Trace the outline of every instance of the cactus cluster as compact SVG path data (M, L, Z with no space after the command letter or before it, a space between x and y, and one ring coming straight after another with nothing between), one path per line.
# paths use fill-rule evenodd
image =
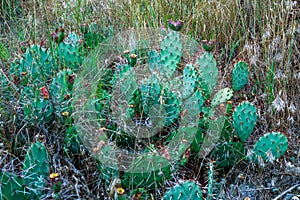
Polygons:
M30 148L29 148L25 157L22 176L19 176L13 173L2 171L0 173L0 181L1 193L4 199L8 200L13 199L38 199L44 194L47 181L47 178L49 174L49 162L48 153L46 148L41 142L37 142L32 144Z
M56 70L58 70L57 66L53 62L53 58L50 53L39 45L33 45L28 48L21 59L16 61L10 65L10 76L12 77L12 81L18 86L21 85L25 86L34 83L39 85L42 84L49 83Z
M51 49L45 49L36 44L28 47L21 59L11 64L9 74L10 80L16 87L16 92L19 92L17 100L23 113L21 116L20 121L26 120L29 124L37 126L44 126L56 120L60 125L64 125L71 114L71 107L72 87L75 77L75 73L81 64L83 58L79 51L79 38L75 33L71 33L65 40L60 42L57 46L55 54L51 53Z
M115 164L115 168L111 166L111 162L99 164L103 179L108 183L117 178L120 179L120 184L126 190L136 188L154 189L161 186L169 178L176 168L186 164L187 158L185 152L191 150L193 156L198 156L202 149L210 146L206 138L217 132L220 137L215 139L216 145L208 156L216 162L216 168L229 167L243 159L247 158L245 144L253 131L258 119L256 107L247 101L241 103L232 111L232 106L229 102L236 91L241 90L246 84L248 80L248 65L242 61L235 64L232 73L232 88L227 87L216 91L218 76L217 62L211 52L205 52L197 58L194 63L182 63L183 49L181 37L174 24L170 24L170 32L165 33L160 45L160 49L150 49L144 48L141 52L135 49L124 51L115 63L108 66L99 80L96 90L95 107L98 113L98 118L101 128L107 135L102 139L103 144L114 143L119 148L125 149L129 152L135 149L140 153L146 153L129 162L126 169L122 172L118 170L123 163ZM164 198L183 199L196 198L201 199L201 189L192 182L187 182L182 185L176 186L166 193ZM272 154L276 157L283 155L287 143L281 143L273 138ZM264 156L270 150L261 147L267 144L263 136L253 148L256 155ZM102 159L118 156L112 154L112 147L102 148L102 154L107 156ZM140 133L133 133L141 127L145 128L142 133L146 135L151 132L151 136L140 138ZM149 75L146 81L138 82L138 73ZM210 179L210 194L212 191L213 170L211 166ZM226 109L219 117L217 111L220 106ZM280 146L282 150L276 153L274 149ZM129 192L121 193L120 198L126 196ZM191 145L185 145L184 141L192 141ZM118 109L112 106L111 101L118 105ZM115 98L116 93L120 99ZM207 156L208 152L201 155ZM162 149L167 151L162 153ZM146 64L145 67L140 66Z
M233 90L229 88L222 89L217 94L213 95L217 83L218 71L216 61L211 53L207 52L203 54L193 63L185 64L184 68L180 70L183 49L179 32L171 31L165 35L161 43L160 50L154 49L150 49L145 53L146 59L142 59L147 63L143 73L153 74L143 83L137 84L137 75L135 69L140 67L135 66L136 62L131 62L132 56L127 55L136 51L132 50L123 54L123 58L126 62L119 62L115 64L114 68L108 68L105 72L105 76L102 76L98 84L96 91L95 107L98 112L99 121L106 133L108 141L104 141L104 143L115 142L118 147L124 148L130 151L136 144L136 138L129 132L142 125L147 127L152 131L156 130L158 132L146 139L141 139L138 149L146 152L148 141L152 146L151 150L152 154L141 157L137 160L129 164L129 169L123 174L119 174L118 170L107 166L110 172L105 172L105 164L101 164L102 177L109 182L116 177L120 178L123 187L128 188L135 188L140 187L149 188L161 186L171 175L170 165L175 166L179 163L184 165L186 158L182 157L188 147L183 141L194 140L192 147L198 151L201 147L201 143L205 134L202 128L205 126L209 131L209 127L203 124L210 124L210 117L214 116L214 108L227 102L233 96ZM123 101L127 102L122 112L126 111L127 117L122 118L122 122L116 124L117 118L111 119L112 113L111 101L118 101L118 99L113 99L113 94L117 89L124 99L121 99L117 105L122 106ZM169 156L165 157L153 152L159 152L158 143L159 139L164 148L168 150L172 149ZM210 126L211 129L218 127L225 118L216 117L216 119ZM205 117L199 119L199 123L195 123L195 119L198 119L201 112L205 113ZM203 104L213 96L212 105L206 105ZM160 124L161 129L155 130L153 125ZM174 90L174 88L179 90L181 97ZM177 128L179 124L184 124L183 128ZM123 116L121 112L113 116ZM115 83L122 83L116 88ZM164 163L164 168L158 166L158 162L160 166ZM126 120L126 126L121 124ZM161 140L163 134L166 140ZM177 147L178 143L182 144ZM181 162L181 158L185 160ZM184 138L179 138L185 135ZM169 159L176 158L175 160Z
M212 157L218 160L217 167L227 167L231 166L239 161L243 159L253 160L257 162L261 160L265 161L272 160L267 158L276 159L283 155L287 149L288 145L288 141L285 135L281 133L268 133L261 137L258 142L254 145L252 151L254 152L249 155L247 155L245 144L253 131L258 119L256 107L252 104L246 101L239 104L235 109L232 115L232 125L234 129L234 132L239 140L240 141L235 141L229 137L221 144L216 147L215 151L212 152Z
M182 36L178 31L182 28L184 21L168 22L170 30L163 33L160 47L124 50L111 64L107 64L92 96L92 106L97 112L93 122L100 124L98 131L105 134L99 134L97 147L93 146L94 141L90 140L93 152L99 152L99 169L104 183L109 184L116 180L121 180L113 187L112 194L113 199L150 199L148 192L164 185L180 167L185 165L190 157L206 156L215 161L215 165L211 162L209 166L207 199L212 199L213 188L214 168L228 168L244 159L256 162L273 160L283 156L288 147L288 139L283 133L273 132L263 135L252 147L251 154L247 155L246 144L258 121L257 108L246 100L233 109L230 101L234 94L248 83L248 65L242 61L235 64L232 73L232 88L228 87L220 89L217 87L219 74L216 61L213 55L215 41L201 41L205 52L197 57L193 57L193 63L183 59L185 51ZM65 132L65 147L74 154L80 154L81 140L75 126L72 114L75 110L72 106L74 83L87 52L94 48L105 38L95 22L89 26L84 23L81 27L82 36L72 33L67 36L62 28L51 34L53 41L53 49L46 49L36 44L24 49L22 58L12 63L7 74L0 72L0 91L6 99L0 99L0 107L9 99L16 99L18 110L17 120L25 124L45 128L57 127ZM25 157L22 176L4 171L0 171L0 197L7 199L40 199L44 194L49 172L49 163L47 149L41 142L35 142L30 146ZM163 199L203 199L202 190L196 181L184 181L171 188L163 194ZM61 181L53 174L53 191L60 191ZM138 78L141 73L144 77L150 74L143 82ZM130 158L130 154L132 159L119 161L122 156ZM123 149L119 156L114 150ZM11 87L15 93L10 92ZM209 152L204 151L207 147Z

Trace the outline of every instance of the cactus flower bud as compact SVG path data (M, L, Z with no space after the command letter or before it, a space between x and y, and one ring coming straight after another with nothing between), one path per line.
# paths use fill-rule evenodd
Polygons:
M40 88L40 92L43 98L45 99L49 99L49 93L46 87L45 86Z
M209 52L213 50L215 46L215 42L216 41L212 40L207 41L209 40L203 40L201 41L202 45L202 46L204 49L205 50Z
M171 30L178 31L183 27L183 22L185 22L181 20L175 21L174 21L170 19L171 20L166 21L168 22L168 25Z

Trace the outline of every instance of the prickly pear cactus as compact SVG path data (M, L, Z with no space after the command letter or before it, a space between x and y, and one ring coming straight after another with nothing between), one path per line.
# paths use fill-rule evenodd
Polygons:
M156 188L160 186L164 183L164 181L170 177L171 173L169 161L165 158L160 156L150 155L146 155L138 158L130 165L130 170L127 171L122 178L122 185L123 185L127 188L136 188L140 187L149 188Z
M10 67L10 73L13 78L12 82L20 83L23 85L30 83L44 84L50 80L54 73L57 69L55 65L53 64L53 60L49 53L44 49L38 45L32 45L31 47L27 49L25 54L23 58L19 61L15 61Z
M47 177L49 174L49 162L48 153L46 148L42 143L38 142L32 144L30 148L28 149L24 162L24 168L23 166L24 174L24 183L28 185L28 186L31 190L30 198L33 199L40 196L45 190L46 185L45 185Z
M242 142L246 142L248 138L252 132L257 122L258 117L257 115L257 111L255 106L248 102L243 102L236 108L233 114L233 126L235 130L235 132L238 136Z
M162 65L161 62L161 60L159 52L153 49L154 50L150 50L147 52L148 60L148 66L151 72L154 73L159 71Z
M59 71L55 77L54 77L50 86L50 93L52 98L51 98L54 105L55 110L54 113L55 113L58 120L64 124L67 120L71 114L72 111L71 106L71 101L73 88L73 84L75 79L75 74L69 69L66 69Z
M243 159L246 153L245 146L242 142L235 142L229 141L231 142L224 142L221 144L216 146L216 147L212 153L211 156L211 158L217 161L216 166L216 168L220 169L221 168L226 168L230 167L236 163L240 160Z
M244 62L243 61L236 63L232 72L232 86L235 91L242 89L246 84L248 81L248 65Z
M48 174L49 176L49 165L48 154L45 146L41 142L36 142L31 145L27 152L23 165L23 174L21 178L15 174L7 172L0 172L0 194L1 200L3 196L3 198L7 200L14 199L26 200L27 199L40 199L42 196L45 190L47 179Z
M182 45L180 41L180 35L178 32L174 31L170 31L167 35L163 40L161 44L161 50L160 54L161 62L164 66L160 69L162 70L165 77L163 78L171 78L174 74L177 68L177 64L178 64L182 56Z
M67 153L67 155L69 151L76 155L80 154L81 147L82 143L80 139L79 135L74 126L69 126L66 131L64 141L65 146L65 150Z
M25 120L33 124L37 124L41 125L49 123L53 118L52 119L52 114L54 109L52 103L51 104L49 93L47 87L44 86L40 88L39 88L27 86L21 90L21 94L19 98L20 105L21 105L24 110L23 113L24 111Z
M61 68L67 68L72 69L75 73L79 67L82 63L83 58L82 57L79 51L79 49L78 47L68 43L63 42L61 43L60 43L57 50L57 54L61 65Z
M244 155L244 143L232 143L231 136L225 137L230 141L218 141L218 137L222 131L225 118L225 112L220 114L218 108L224 108L233 95L233 89L225 88L216 92L218 76L217 63L212 53L206 52L199 57L195 58L195 62L186 64L182 59L182 54L190 51L183 49L183 39L178 32L172 30L164 35L157 49L144 48L140 51L133 49L128 50L118 49L112 55L118 54L111 64L106 62L104 68L97 79L97 87L92 87L96 92L88 95L93 97L91 106L96 108L100 129L106 137L100 140L101 153L94 156L105 155L99 158L100 163L101 178L110 183L112 179L120 178L122 186L127 190L142 187L149 189L161 187L171 174L170 166L176 168L185 164L183 156L189 150L189 145L192 140L191 149L197 153L207 156L206 149L212 150L211 143L225 143L216 152L215 158L221 159L224 166L239 159L239 154ZM127 162L120 161L114 151L116 147L122 149ZM211 135L216 136L215 142L208 139ZM167 151L163 157L161 151L164 146ZM234 156L220 157L224 152ZM97 150L98 143L93 145L92 151ZM114 147L104 147L108 144L114 144ZM130 160L129 156L133 154L137 156ZM115 160L107 163L109 158ZM194 198L202 197L197 194ZM106 49L105 55L110 53ZM182 137L185 133L188 137ZM118 197L124 197L123 193ZM143 135L133 135L137 133ZM200 152L202 146L204 150ZM158 123L159 128L155 127Z
M31 182L31 180L37 180L40 178L44 179L48 176L49 172L49 162L48 153L46 148L42 143L38 142L32 144L31 145L27 152L24 162L24 168L23 166L25 182Z
M233 95L233 90L229 88L224 88L220 90L215 94L211 103L211 106L214 107L219 105L223 103L225 103L229 100L230 100Z
M201 189L197 183L195 182L190 181L186 181L182 183L179 183L165 193L162 199L163 200L168 200L172 199L181 200L202 200L202 194Z
M12 173L6 172L0 172L0 189L1 187L0 194L0 198L6 200L16 199L20 200L24 200L29 199L29 191L24 190L24 186L23 179Z
M199 71L200 77L199 84L200 82L199 88L201 88L204 96L206 100L210 98L212 93L214 90L217 83L218 78L218 71L216 61L211 53L206 52L200 56L197 60L195 64L196 69L200 70Z
M72 32L73 33L70 33L67 37L64 42L67 44L69 44L73 46L78 47L80 39L78 35L76 33Z
M255 160L259 160L260 158L264 161L268 161L279 158L279 157L283 156L286 151L288 147L288 141L287 137L283 134L278 132L272 132L266 134L259 139L253 147L253 154L249 157Z

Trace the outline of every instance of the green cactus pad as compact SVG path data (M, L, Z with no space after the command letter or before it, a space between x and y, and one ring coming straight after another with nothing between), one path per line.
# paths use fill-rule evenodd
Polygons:
M49 123L53 119L52 116L54 110L53 106L48 98L44 98L41 93L40 89L33 87L28 87L26 86L21 90L21 94L19 98L19 103L23 106L24 110L25 120L26 120L31 123L36 125Z
M208 99L214 90L218 79L218 70L216 65L216 61L211 53L206 52L200 56L197 60L195 64L197 70L198 68L199 72L200 78L199 82L200 82L199 88L203 91L205 99Z
M182 92L183 98L187 98L194 93L196 87L197 75L195 71L193 66L189 64L187 65L186 65L183 71L183 87L182 85L183 90Z
M232 166L235 164L244 157L245 153L246 153L244 144L241 142L225 142L221 144L216 146L214 150L212 151L211 156L212 159L217 161L216 166L216 168L220 169L221 168L227 168Z
M183 153L189 148L190 144L184 141L191 141L194 139L197 132L197 127L192 127L186 126L188 127L182 127L175 132L172 133L167 140L171 142L167 145L167 149L171 150L170 154L173 159L176 158L179 160L179 156L183 155Z
M167 88L164 89L163 104L166 113L165 117L166 123L165 125L169 125L174 122L174 120L178 118L180 113L179 106L179 102L177 97L176 94L171 91Z
M266 134L259 139L254 146L253 149L254 154L253 155L254 159L257 160L257 157L261 157L264 161L266 161L270 160L270 156L276 159L284 155L288 147L288 141L287 137L283 134L278 132L272 132Z
M28 150L24 161L24 165L23 169L25 172L25 177L29 176L28 177L28 179L32 178L36 178L40 176L47 177L49 173L49 162L48 153L46 148L42 143L38 142L32 144L30 148Z
M48 176L50 171L48 153L46 148L42 143L38 142L32 144L30 148L29 148L25 157L23 169L24 176L24 183L28 185L28 188L31 188L30 199L35 199L43 194L45 190L46 184L46 180Z
M182 45L180 39L180 35L179 33L174 31L170 31L164 38L162 42L161 43L161 53L160 51L161 59L161 63L163 64L163 68L161 68L162 72L164 76L163 78L171 78L174 74L177 68L177 64L178 64L182 56Z
M120 179L122 179L122 185L127 188L137 188L141 187L148 188L156 188L164 183L165 180L169 178L171 173L170 169L170 165L169 161L165 158L157 155L153 155L147 154L149 155L143 155L137 158L131 163L130 168L129 170L125 172L124 176Z
M202 200L202 194L201 189L197 183L195 182L189 181L185 181L187 182L179 183L165 193L162 199L165 200L169 200L173 199L180 200Z
M56 67L53 63L53 60L49 53L38 45L32 45L31 47L27 49L22 59L11 64L10 69L10 74L13 75L14 79L19 79L23 86L29 83L43 83L48 82L50 78L52 78L53 74L57 68Z
M23 165L23 173L22 178L14 174L6 172L0 172L0 181L1 193L5 199L9 200L12 199L18 199L22 200L29 199L40 199L45 191L46 183L47 176L49 175L49 163L47 150L43 144L39 142L36 142L31 145L27 152Z
M23 181L23 179L12 173L6 172L0 172L0 197L3 197L4 200L9 200L13 199L24 200L29 199L29 191L25 189Z
M238 62L237 65L236 63L232 72L232 86L233 90L237 91L243 88L248 81L248 65L244 62Z
M233 95L233 90L229 88L224 88L220 90L215 94L211 103L212 107L214 107L226 102L231 99L231 98Z
M72 34L71 32L65 40L65 43L69 44L76 47L79 45L80 38L79 37L76 33L72 32Z
M71 126L67 128L65 135L64 142L65 146L65 150L68 154L68 151L70 151L74 154L80 154L80 147L82 144L81 138L79 137L79 133L77 132L75 127L73 126Z
M62 42L63 43L60 43L58 47L57 52L62 68L71 68L75 73L81 64L83 59L79 52L79 48L70 44Z
M52 101L54 104L55 110L54 114L55 113L60 122L65 122L71 114L72 110L71 109L71 101L70 101L72 97L73 83L75 78L75 74L69 69L65 69L60 71L59 71L55 77L54 77L50 86L50 92Z
M118 165L117 167L116 160L116 155L114 151L113 152L113 147L112 147L108 145L104 145L104 146L101 150L100 149L101 153L97 154L96 158L100 161L97 166L99 170L101 173L101 179L105 181L108 184L112 182L112 180L113 180L119 176ZM107 140L106 136L105 136L101 139ZM109 155L109 157L106 156Z
M152 73L156 73L160 71L162 66L161 61L160 54L155 50L149 50L147 54L148 58L148 67Z
M256 107L252 104L248 102L244 102L239 105L239 106L235 108L233 115L233 126L235 130L235 132L238 136L242 142L246 142L248 138L252 132L257 122L258 117L257 115L257 111Z

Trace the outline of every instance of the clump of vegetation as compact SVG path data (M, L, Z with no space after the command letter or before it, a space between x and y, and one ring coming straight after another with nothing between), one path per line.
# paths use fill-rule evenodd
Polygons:
M269 1L234 2L230 1L206 1L152 2L140 0L136 2L56 1L27 2L5 1L0 5L1 24L0 55L0 139L0 197L6 199L16 198L21 199L47 198L64 199L80 198L111 199L157 199L186 198L201 199L249 197L280 198L291 187L292 196L297 196L293 189L297 183L297 167L299 163L299 115L296 111L299 106L299 16L299 5L292 1L276 3ZM133 29L141 35L134 46L131 39L115 40L124 37L124 31ZM137 77L142 75L149 78L142 82ZM286 178L279 178L277 174L284 174ZM134 159L123 159L132 154ZM264 185L260 189L254 185ZM101 72L92 79L96 72Z

